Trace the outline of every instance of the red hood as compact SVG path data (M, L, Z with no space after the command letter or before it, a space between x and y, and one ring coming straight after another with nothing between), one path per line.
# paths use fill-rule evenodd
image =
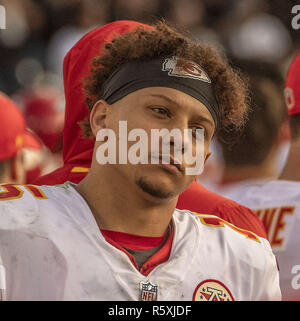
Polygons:
M109 42L117 35L132 31L139 26L143 26L146 28L153 28L147 25L132 21L117 21L92 30L83 37L73 46L65 57L63 68L65 96L66 102L65 122L63 136L63 159L65 164L75 164L90 165L92 157L94 143L94 139L86 139L82 137L82 132L78 122L88 117L88 109L85 100L85 95L83 91L83 78L90 73L92 58L101 54L102 48L104 43Z

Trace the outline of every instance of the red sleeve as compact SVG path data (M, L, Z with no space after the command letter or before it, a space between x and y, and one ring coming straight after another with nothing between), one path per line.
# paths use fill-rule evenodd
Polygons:
M82 165L76 166L72 164L68 164L46 175L40 177L36 179L33 183L33 184L38 185L53 185L62 184L66 182L66 181L70 181L76 184L78 184L86 175L88 171L88 167L83 167Z
M252 231L257 235L266 239L268 238L265 228L262 222L256 214L250 209L237 203L231 205L226 203L218 206L215 211L216 215L231 223L240 228Z

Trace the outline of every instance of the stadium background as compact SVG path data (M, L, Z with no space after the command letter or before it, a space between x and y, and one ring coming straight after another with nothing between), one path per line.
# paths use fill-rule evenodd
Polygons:
M300 49L300 30L293 30L291 23L293 17L292 8L298 1L266 0L143 0L41 0L8 0L0 2L6 9L6 29L0 31L0 90L13 99L24 113L29 127L36 132L45 145L42 151L25 151L25 161L28 172L33 171L32 175L44 174L55 169L61 165L61 157L64 104L62 69L64 55L85 33L94 28L116 20L130 19L149 23L158 18L164 18L182 31L188 31L192 37L213 45L221 53L234 62L241 60L251 61L251 73L260 72L263 65L267 65L276 72L277 77L273 79L282 92L287 69L292 59ZM214 156L209 162L203 176L202 182L218 181L221 160L218 154L218 145L214 144ZM288 150L288 141L284 142L278 156L278 172ZM38 166L40 172L34 172ZM243 71L248 72L237 64Z

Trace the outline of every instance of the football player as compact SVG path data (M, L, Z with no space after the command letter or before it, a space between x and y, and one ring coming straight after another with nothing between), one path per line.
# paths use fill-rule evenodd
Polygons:
M101 56L94 56L92 72L87 79L85 87L90 116L82 125L86 137L96 137L90 172L78 185L68 182L59 186L34 186L2 185L0 209L0 254L2 261L1 271L5 271L5 297L9 300L201 300L221 301L242 300L281 300L281 295L276 261L268 241L252 232L235 226L216 216L175 209L178 197L194 180L195 174L188 174L195 164L187 160L190 151L193 156L198 153L198 138L202 142L204 161L210 155L209 144L218 128L234 124L242 126L247 110L245 85L238 75L212 47L196 43L160 21L150 28L141 26L106 43ZM132 139L122 146L123 135L120 129L120 121L126 122L128 132L141 128L149 140L153 129L179 130L182 134L186 129L193 134L175 154L176 141L170 141L170 163L163 162L165 154L160 151L158 163L109 162L99 165L99 154L109 139L103 141L103 132L116 134L116 151L120 148L128 154L133 145ZM74 85L72 74L77 77L75 66L83 61L73 60L72 70L67 80L67 91L77 99L81 88ZM183 162L174 161L179 151ZM146 158L153 158L149 147Z
M84 139L78 123L88 117L89 112L85 102L84 93L82 89L82 80L89 72L91 68L91 61L93 57L102 55L105 51L103 50L105 42L110 41L112 38L130 31L139 26L150 29L152 27L133 21L116 21L102 27L97 28L86 35L72 47L64 59L64 74L66 105L65 122L64 130L63 157L64 165L56 170L35 180L33 183L39 185L50 185L61 184L68 181L78 184L87 174L91 165L92 156L95 142L95 138ZM265 229L260 219L248 208L229 199L215 193L207 189L194 179L184 192L179 195L176 208L216 215L237 226L251 231L262 237L267 238Z
M0 183L14 183L21 184L25 183L25 175L26 177L25 164L23 154L24 148L31 149L41 149L41 144L35 135L30 130L26 129L26 123L23 115L15 103L7 96L3 93L0 93L0 122L1 126L0 145Z
M298 248L300 243L299 231L300 227L299 221L300 213L300 173L299 169L300 157L300 79L300 54L293 61L289 68L284 91L285 100L289 116L289 120L291 135L291 141L289 153L286 163L278 179L269 180L268 182L262 181L250 182L244 185L241 182L237 184L240 188L233 188L230 193L230 197L244 205L250 207L262 220L268 232L268 237L274 253L277 257L280 269L280 283L283 300L300 300L300 257ZM258 166L258 173L262 172ZM275 126L274 122L270 127ZM275 140L276 132L273 138ZM263 114L267 113L266 109ZM274 112L274 105L272 107Z

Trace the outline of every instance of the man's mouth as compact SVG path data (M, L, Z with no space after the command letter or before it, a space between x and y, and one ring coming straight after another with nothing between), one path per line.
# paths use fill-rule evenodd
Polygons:
M172 169L176 169L176 171L183 173L184 173L184 166L182 166L181 162L173 157L169 155L159 155L159 164L167 168ZM175 161L176 159L176 163Z

